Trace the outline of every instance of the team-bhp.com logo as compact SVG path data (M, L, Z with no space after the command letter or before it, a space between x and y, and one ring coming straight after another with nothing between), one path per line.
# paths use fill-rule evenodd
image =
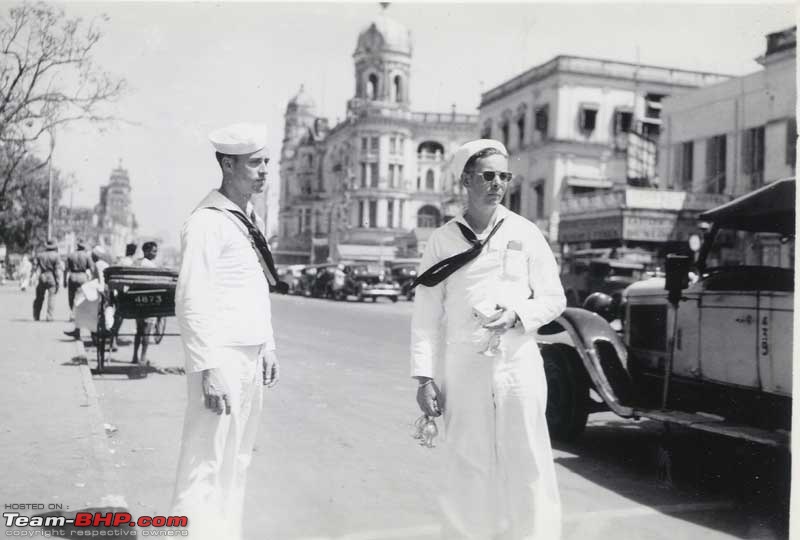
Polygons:
M119 528L124 526L145 528L152 527L157 529L149 531L145 529L138 531L143 536L177 536L189 534L185 527L189 524L187 516L141 516L135 520L129 512L77 512L74 518L69 518L62 516L24 516L16 512L4 512L3 516L6 527L27 527L48 529L55 536L61 536L56 531L69 527L79 529L85 528L79 536L105 536L113 533L104 528ZM33 536L33 534L21 534L26 532L31 533L32 531L6 531L6 536ZM184 528L180 530L171 530L179 527Z

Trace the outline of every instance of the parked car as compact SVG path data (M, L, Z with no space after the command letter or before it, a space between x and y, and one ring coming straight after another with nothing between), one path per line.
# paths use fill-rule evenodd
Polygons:
M354 296L360 301L370 298L375 302L380 297L389 298L392 302L396 302L401 293L400 285L392 279L390 275L383 266L364 264L352 264L345 267L345 280L344 287L335 295L339 299L345 299L349 296Z
M410 288L412 283L417 276L418 262L403 262L401 263L392 263L390 266L392 279L397 282L401 290L401 295L406 297L409 301L414 299L414 290Z
M590 294L598 292L610 295L618 306L622 292L627 286L646 277L646 273L653 260L653 254L640 249L612 248L600 248L577 251L563 258L561 269L561 279L567 299L567 305L571 307L581 306Z
M543 356L549 389L547 415L550 432L555 438L572 439L581 433L591 412L608 409L624 418L648 418L784 449L789 447L792 397L792 342L794 283L795 179L778 180L699 216L711 225L694 265L689 256L669 255L666 262L666 274L633 284L624 290L624 331L621 337L601 315L569 306L557 320L541 329L537 338ZM602 402L589 398L591 388ZM697 276L693 284L689 278L690 269Z

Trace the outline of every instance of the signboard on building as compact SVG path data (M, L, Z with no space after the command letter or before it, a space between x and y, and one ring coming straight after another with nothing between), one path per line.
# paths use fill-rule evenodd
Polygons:
M559 224L558 233L558 239L560 243L574 243L595 241L602 240L613 240L622 238L623 230L623 224L622 215L615 215L613 216L581 219L569 220L565 220L563 216Z

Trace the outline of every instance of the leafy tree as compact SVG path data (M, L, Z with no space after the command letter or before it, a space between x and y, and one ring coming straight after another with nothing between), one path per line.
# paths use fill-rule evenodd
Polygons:
M49 182L48 175L48 168L43 166L44 162L29 154L22 160L13 180L13 188L4 210L0 212L0 243L5 243L10 253L28 251L32 248L42 246L47 239L48 197ZM53 198L54 212L63 191L63 184L58 171L53 168Z
M28 159L37 141L47 142L47 136L58 126L77 121L105 123L115 119L104 111L104 106L120 97L125 89L124 80L113 77L98 67L92 59L92 53L102 36L99 26L106 19L102 17L88 22L78 18L68 18L62 8L42 3L25 3L9 8L7 13L0 16L0 216L21 201L9 201L13 193L24 193L16 183L37 177L37 171L46 165L47 161ZM52 155L52 135L49 151Z

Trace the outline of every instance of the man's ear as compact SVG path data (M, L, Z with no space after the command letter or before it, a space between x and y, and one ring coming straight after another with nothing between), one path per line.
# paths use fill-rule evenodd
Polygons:
M461 184L465 187L469 187L469 177L466 173L462 173L460 178L461 182Z
M234 158L229 156L224 156L221 161L222 163L222 169L225 171L232 171L234 163L233 162Z

